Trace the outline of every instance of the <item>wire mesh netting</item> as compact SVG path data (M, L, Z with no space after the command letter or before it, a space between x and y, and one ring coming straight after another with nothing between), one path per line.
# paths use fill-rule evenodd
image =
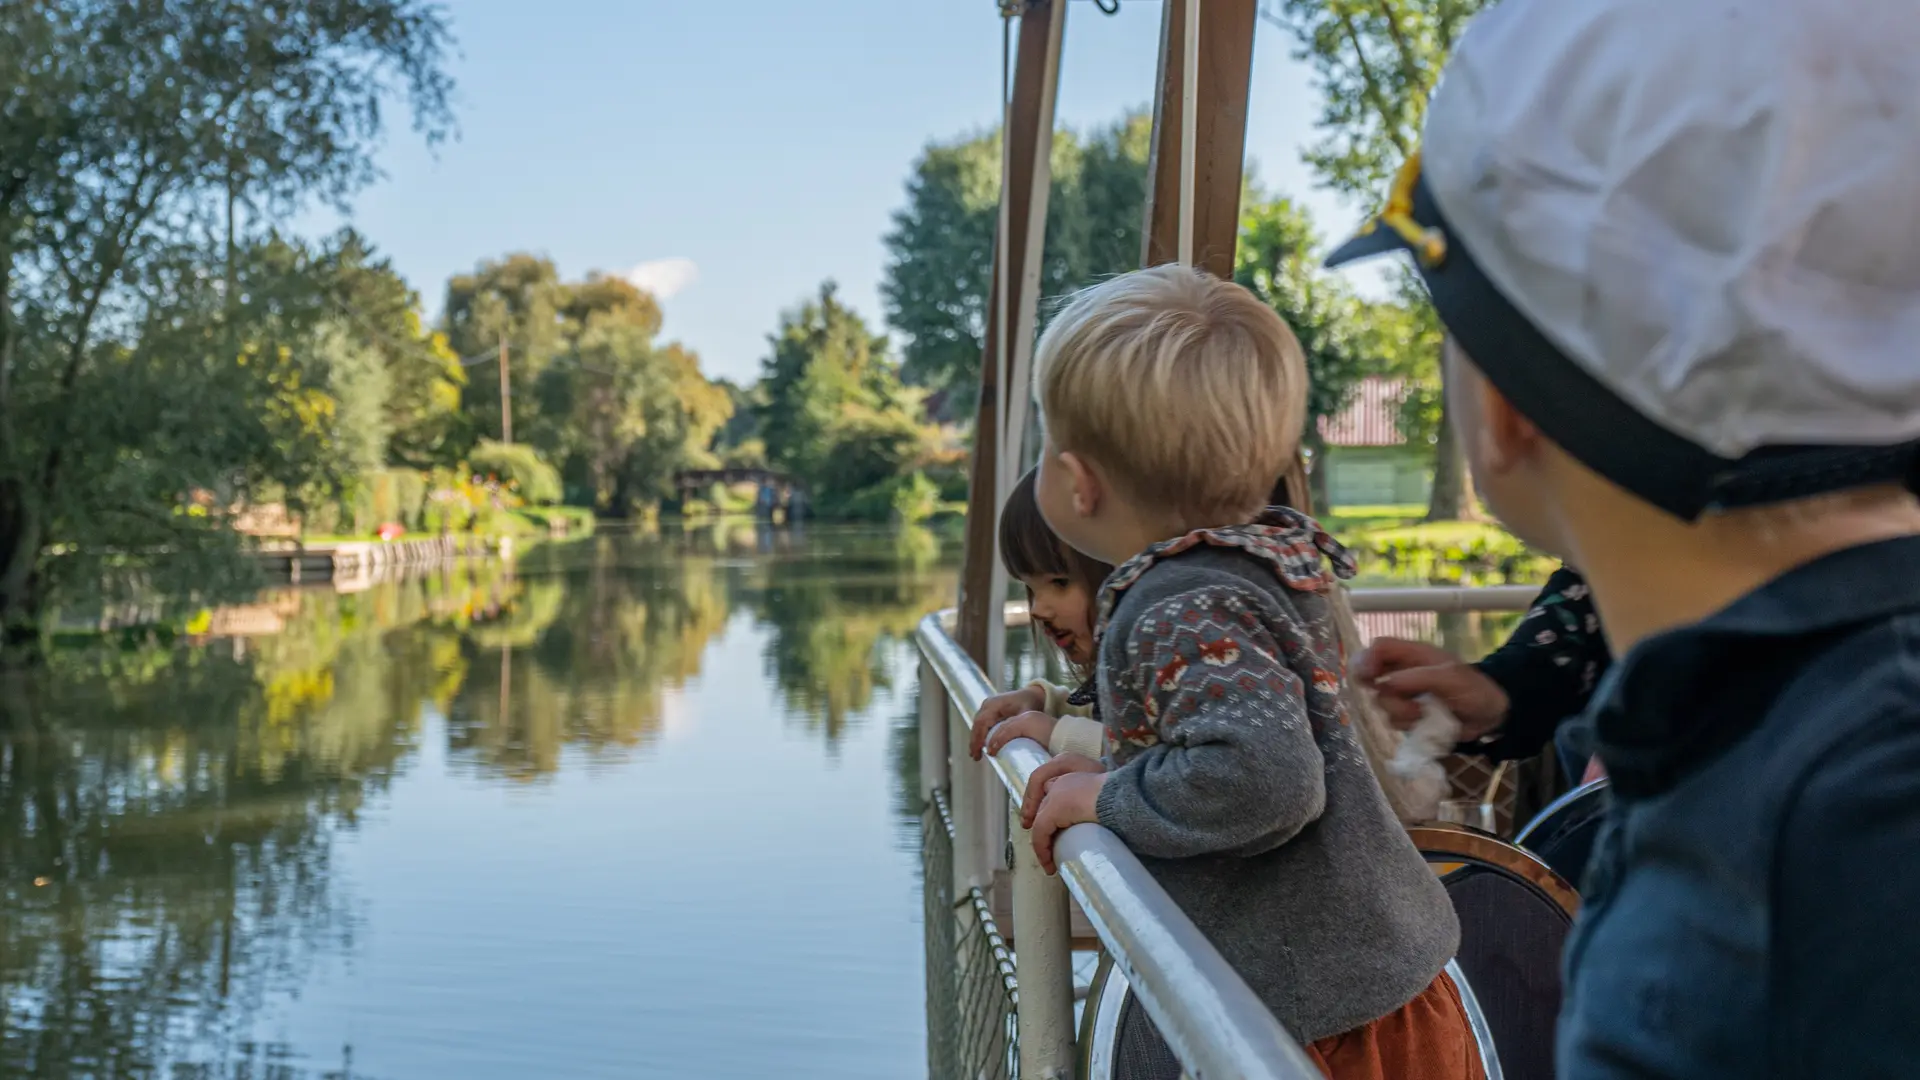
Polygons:
M952 871L951 820L944 792L937 792L922 814L923 893L926 955L928 1065L930 1080L1014 1080L1017 1076L1017 996L1012 956L990 915L986 897L975 887L956 897Z

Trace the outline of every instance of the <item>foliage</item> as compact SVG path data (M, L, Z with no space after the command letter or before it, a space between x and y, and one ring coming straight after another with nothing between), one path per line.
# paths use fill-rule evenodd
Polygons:
M384 424L387 435L381 460L418 469L455 463L460 450L458 413L466 374L445 336L424 327L418 295L362 237L348 229L333 241L333 275L329 286L341 322L340 331L356 345L377 355L385 371Z
M1379 199L1390 176L1417 146L1427 101L1452 47L1468 20L1491 0L1280 0L1265 15L1295 35L1296 57L1309 63L1321 95L1320 140L1306 152L1306 161L1330 187L1372 203ZM1434 433L1437 451L1430 520L1448 520L1475 515L1471 485L1438 393L1438 344L1423 353L1407 353L1419 361L1408 372L1415 392L1409 396L1402 417ZM1419 310L1429 306L1417 290L1402 289L1404 306ZM1432 322L1424 313L1416 321Z
M827 517L872 521L901 520L916 521L931 515L938 501L938 491L917 467L925 455L925 433L920 424L901 411L875 413L860 409L848 409L831 433L828 450L813 481L820 493L815 507Z
M515 515L540 530L556 535L575 537L591 534L597 521L591 511L581 507L561 506L524 507Z
M370 152L383 130L382 103L402 95L429 139L447 131L449 82L440 65L449 40L441 12L418 0L284 0L276 3L46 0L14 7L0 49L0 231L0 622L18 630L46 603L50 563L70 551L232 548L223 531L182 508L190 486L228 492L265 476L310 483L331 407L291 345L307 327L251 290L280 293L284 266L260 255L256 225L318 198L340 203L374 174Z
M497 477L524 502L534 505L550 505L560 501L561 487L559 474L531 448L520 444L505 444L483 439L471 452L468 459L471 467L479 473Z
M1427 584L1481 585L1535 582L1549 574L1555 563L1499 528L1471 523L1442 523L1364 532L1342 538L1357 557L1363 574L1418 580Z
M1437 444L1444 418L1438 358L1444 334L1438 318L1410 271L1404 271L1397 282L1398 297L1392 302L1375 305L1368 327L1369 347L1385 371L1405 379L1409 390L1400 407L1398 420L1401 430L1412 443Z
M354 340L340 321L329 319L315 330L311 349L334 400L334 429L335 452L343 472L350 477L367 477L385 465L391 432L386 404L392 394L392 379L375 351Z
M725 394L731 411L726 421L714 433L707 449L722 465L732 467L764 467L766 463L766 446L759 433L759 422L766 403L764 387L758 381L744 388L724 378L714 380L713 385Z
M482 263L473 274L454 276L447 284L443 315L444 330L455 353L474 364L462 397L468 445L482 436L503 437L498 371L492 360L505 340L517 439L539 444L546 418L542 414L542 396L534 392L542 372L566 347L562 311L568 300L552 261L527 254L512 254L501 260Z
M562 282L550 260L516 253L452 279L448 287L446 326L452 345L464 354L483 356L507 341L515 439L530 444L558 465L569 489L583 492L596 506L616 515L669 494L674 472L716 464L709 446L733 414L733 393L702 376L696 354L676 344L658 344L662 315L653 297L621 278L593 274L578 284ZM474 434L501 430L498 370L473 380L466 386L465 407Z
M888 322L905 340L901 371L910 383L948 392L948 416L971 416L986 333L1001 172L1001 137L997 130L928 146L914 165L905 206L896 212L885 240L889 258L881 288ZM1137 267L1141 255L1151 117L1137 112L1084 138L1068 130L1056 134L1051 156L1052 173L1041 284L1042 302L1107 276Z
M932 503L913 490L903 495L902 485L917 489L925 479L913 480L928 450L927 432L917 419L918 399L902 385L885 338L872 333L860 316L839 302L835 285L827 281L816 298L785 315L764 365L759 426L769 464L801 479L813 489L816 510L828 516L882 521L901 511L916 513Z
M1236 280L1272 307L1293 330L1305 354L1309 384L1304 441L1317 457L1324 450L1319 435L1319 420L1340 413L1363 377L1379 370L1367 331L1368 306L1355 297L1343 282L1319 269L1318 241L1307 213L1285 198L1251 200L1241 214L1241 236L1236 253ZM1327 506L1324 469L1313 470L1315 508Z
M1378 198L1396 167L1417 147L1426 103L1453 46L1468 20L1491 0L1280 0L1267 16L1295 35L1295 58L1308 62L1322 98L1317 124L1322 138L1305 152L1305 160L1332 188L1367 199Z

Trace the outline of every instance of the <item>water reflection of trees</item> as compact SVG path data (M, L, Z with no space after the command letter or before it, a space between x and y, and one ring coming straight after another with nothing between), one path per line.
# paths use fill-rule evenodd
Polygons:
M661 727L663 694L698 673L708 643L725 625L729 603L710 559L625 558L619 544L604 539L596 557L531 576L523 569L523 601L504 621L467 635L465 650L470 675L449 716L449 744L487 767L521 779L549 774L558 769L563 746L572 744L596 755L616 755L645 744Z
M789 708L832 742L888 679L878 648L884 640L904 640L917 620L951 593L953 577L938 570L943 545L924 529L894 534L845 530L803 532L730 522L645 535L597 538L592 544L553 549L522 565L519 600L500 620L467 634L464 650L469 676L448 717L450 745L487 768L526 780L555 772L568 745L595 755L617 755L646 744L661 728L665 696L699 674L710 648L735 611L745 610L773 631L766 652L767 671Z
M867 708L876 689L891 687L890 665L880 651L885 644L908 642L917 622L929 611L949 603L956 581L950 566L942 567L940 542L925 529L909 529L893 534L847 532L833 535L791 559L754 568L743 591L757 618L775 630L765 658L766 671L792 714L832 745L841 737L851 716Z
M276 636L197 643L178 649L54 653L44 669L10 674L0 686L0 873L0 1074L44 1077L186 1075L197 1065L266 1051L244 1045L248 1020L271 992L297 987L311 955L350 933L346 911L329 877L333 836L351 825L367 795L384 787L415 738L421 703L443 696L460 675L447 637L403 632L410 625L464 623L493 603L493 583L463 573L344 597L320 591L287 594L273 601L286 623Z
M299 988L316 952L337 949L351 934L350 908L331 876L333 844L418 747L428 708L448 718L446 737L457 758L494 774L523 779L553 774L568 746L604 756L627 753L660 731L665 696L701 672L731 616L747 615L768 631L760 661L790 712L832 745L906 662L904 643L919 617L952 597L951 548L927 533L792 532L732 526L593 540L534 552L511 574L484 564L342 596L326 590L279 590L241 612L215 612L210 625L273 626L256 637L200 637L174 648L53 653L46 667L0 681L0 1076L236 1075L237 1062L259 1060L259 1075L289 1073L280 1048L249 1044L253 1019L272 996Z

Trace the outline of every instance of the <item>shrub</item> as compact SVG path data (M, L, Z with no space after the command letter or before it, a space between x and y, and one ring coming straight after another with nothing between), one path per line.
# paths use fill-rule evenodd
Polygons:
M475 472L496 477L524 502L531 505L552 505L560 502L564 493L559 473L531 447L520 444L506 444L483 439L469 455L469 465Z
M1506 532L1491 527L1464 533L1458 529L1434 530L1412 527L1351 536L1349 542L1363 573L1402 578L1414 578L1433 584L1464 585L1527 583L1542 580L1551 572L1554 560L1530 549Z

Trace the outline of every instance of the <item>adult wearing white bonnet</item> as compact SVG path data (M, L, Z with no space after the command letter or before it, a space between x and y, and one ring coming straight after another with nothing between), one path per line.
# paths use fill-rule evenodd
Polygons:
M1594 857L1573 942L1558 1049L1560 1080L1609 1077L1920 1076L1920 668L1920 260L1920 8L1908 0L1503 0L1465 32L1430 104L1424 141L1379 218L1328 261L1408 251L1451 335L1445 369L1456 425L1486 502L1523 538L1577 565L1590 583L1617 662L1588 711L1616 794L1612 822Z

